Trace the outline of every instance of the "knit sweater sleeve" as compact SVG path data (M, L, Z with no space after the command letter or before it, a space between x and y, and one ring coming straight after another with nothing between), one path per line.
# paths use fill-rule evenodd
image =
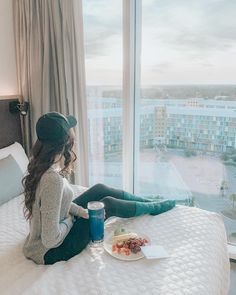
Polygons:
M60 216L61 204L63 192L63 180L60 175L55 172L45 173L42 178L40 184L40 195L41 205L40 209L41 213L41 225L42 223L41 237L43 245L48 249L56 247L61 244L64 239L70 230L73 224L73 217L70 215L62 221L60 221Z
M70 206L70 214L74 215L75 216L82 216L85 210L82 206L77 205L76 203L72 202ZM78 185L70 184L70 188L72 189L73 193L73 199L78 197L88 189L86 188Z
M72 202L70 206L70 211L69 209L70 214L74 215L75 216L82 216L82 215L85 210L84 208L78 205L73 202Z

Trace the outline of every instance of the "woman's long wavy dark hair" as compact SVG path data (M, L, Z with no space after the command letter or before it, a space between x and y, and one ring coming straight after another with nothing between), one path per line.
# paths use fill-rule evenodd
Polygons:
M70 134L65 141L60 143L56 142L57 143L42 142L38 140L36 142L32 149L32 155L29 162L28 167L28 174L24 177L22 181L24 189L25 200L24 201L24 215L27 220L32 217L32 211L35 200L36 189L43 174L55 163L55 159L57 155L64 156L64 167L60 172L63 176L67 176L71 173L72 169L72 164L76 161L77 157L72 149L74 145L74 138ZM61 160L59 158L58 162Z

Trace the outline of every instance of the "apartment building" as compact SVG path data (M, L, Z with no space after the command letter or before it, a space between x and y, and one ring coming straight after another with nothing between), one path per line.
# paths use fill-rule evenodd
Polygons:
M236 148L236 102L232 101L212 100L197 98L199 99L179 100L169 99L163 100L155 99L143 100L138 111L139 115L140 148L151 148L157 145L166 145L173 148L179 148L221 153ZM94 132L97 128L97 126L102 124L103 128L102 140L104 144L104 152L118 152L122 150L122 105L120 99L108 98L101 98L100 104L96 101L96 105L95 109L91 99L89 112L90 132ZM101 138L101 132L97 135Z

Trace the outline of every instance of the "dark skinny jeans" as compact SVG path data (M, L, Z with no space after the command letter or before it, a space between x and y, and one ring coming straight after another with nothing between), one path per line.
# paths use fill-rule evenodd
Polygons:
M72 201L81 207L87 208L88 202L93 201L102 201L105 206L106 218L113 216L127 218L135 216L136 208L135 202L129 201L124 200L124 191L108 187L102 184L96 184L78 197ZM45 264L53 264L59 261L65 261L78 254L87 246L90 241L89 230L89 220L81 217L77 218L68 234L61 245L55 248L50 249L44 256L44 260Z

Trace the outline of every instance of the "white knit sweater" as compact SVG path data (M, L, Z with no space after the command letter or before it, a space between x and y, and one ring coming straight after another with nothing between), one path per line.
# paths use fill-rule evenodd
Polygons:
M30 232L26 239L25 243L23 247L23 252L26 257L33 260L38 264L44 264L44 255L49 249L57 247L61 244L69 232L72 226L73 226L74 216L80 216L80 214L83 209L79 206L72 202L73 196L73 188L69 183L66 178L64 178L52 168L49 168L42 176L36 190L36 196L32 212L32 217L30 220Z

